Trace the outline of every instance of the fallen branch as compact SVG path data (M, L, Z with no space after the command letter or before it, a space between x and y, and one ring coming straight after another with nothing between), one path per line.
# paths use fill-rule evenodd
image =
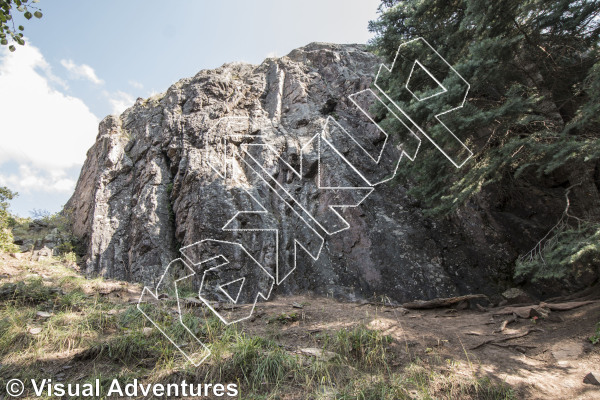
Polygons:
M403 305L395 302L387 301L389 302L375 301L370 301L364 300L359 302L356 306L356 307L360 307L368 305L378 306L379 307L399 308L403 307L401 306Z
M591 300L596 300L600 299L600 284L596 284L596 285L585 289L579 292L570 295L551 298L546 300L548 302L563 302L576 300L580 301Z
M479 304L476 304L477 309L482 312L486 312L488 311L487 308L484 307Z
M225 304L217 303L213 308L218 311L221 310L229 310L229 311L246 308L249 308L253 306L253 304L235 304L227 303Z
M394 308L397 307L401 307L401 305L397 304L386 304L382 302L366 301L365 301L357 304L356 307L360 307L368 305L376 306L381 307L390 307Z
M471 348L470 350L473 350L488 344L493 344L495 345L502 342L506 341L523 337L531 333L532 332L542 332L544 331L538 328L530 328L529 330L523 333L521 333L501 338L489 339Z
M493 342L495 343L489 343L492 345L505 348L518 347L527 349L528 348L530 349L537 348L537 346L531 345L518 344L504 343L499 343Z
M565 311L570 310L586 305L591 304L596 302L594 301L582 301L580 302L573 302L557 303L551 304L553 303L540 303L540 306L547 308L553 311Z
M501 310L493 312L493 315L507 315L516 314L518 317L528 319L526 318L539 317L546 315L550 311L567 311L589 304L595 303L597 301L582 301L578 302L552 303L546 303L542 302L538 305L533 305L517 307L513 306L504 308Z
M517 316L516 314L512 314L512 317L507 319L502 322L500 326L495 332L496 333L501 332L505 330L507 325L510 323L516 322L518 317Z
M471 294L462 296L447 298L438 298L431 300L423 301L425 300L416 300L412 302L402 304L401 306L408 309L428 309L446 307L459 303L463 301L467 301L477 299L488 299L488 297L482 294Z
M546 314L549 311L544 310L542 306L532 305L533 306L515 307L506 307L503 309L495 312L492 314L496 316L501 315L510 315L514 314L521 318L525 319L535 317L535 316L539 317Z

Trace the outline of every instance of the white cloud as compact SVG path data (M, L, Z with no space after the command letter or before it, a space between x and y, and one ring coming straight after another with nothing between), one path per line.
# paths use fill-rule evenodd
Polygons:
M74 190L76 181L74 179L67 177L64 171L59 171L62 173L50 172L44 171L26 164L21 164L16 173L0 174L0 186L6 186L18 192L28 194L32 192L47 192L70 193Z
M87 149L93 144L97 131L98 119L80 99L65 94L53 88L50 83L54 81L48 64L39 50L29 43L12 53L0 48L0 86L2 90L0 98L0 112L2 116L0 123L0 185L6 185L17 191L67 192L73 189L74 183L73 171L83 163Z
M93 68L86 64L77 65L71 60L66 60L64 59L60 61L62 66L66 68L73 77L77 79L85 79L90 81L95 84L100 85L104 83L104 81L98 78Z
M45 76L48 80L49 81L58 85L64 90L68 90L69 86L66 81L55 75L54 74L51 69L49 64L47 64L44 59L43 64L39 66L39 69L43 72Z
M107 97L112 109L112 113L116 115L120 115L124 111L135 103L135 100L132 95L129 94L122 91L118 91L113 93L109 93L105 91L104 94Z
M129 80L128 83L133 87L137 89L143 89L143 84L134 80Z

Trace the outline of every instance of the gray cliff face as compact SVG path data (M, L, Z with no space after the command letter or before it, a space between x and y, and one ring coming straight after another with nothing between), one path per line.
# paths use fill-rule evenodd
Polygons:
M273 180L293 191L313 215L322 213L327 223L336 224L323 208L332 194L315 187L317 165L310 155L298 152L314 135L322 131L329 115L350 131L365 132L367 151L382 140L347 97L369 87L380 62L360 45L310 44L278 59L268 59L258 66L239 63L227 64L215 70L205 70L170 87L162 96L139 101L119 117L109 116L101 122L96 142L89 151L73 196L66 207L72 210L74 232L87 247L86 273L154 285L170 261L181 256L179 249L207 238L239 243L272 273L278 247L281 273L292 272L280 285L274 285L273 294L312 291L347 298L385 295L397 301L457 295L468 292L496 293L507 278L518 252L507 237L514 224L507 228L476 204L465 205L455 219L433 220L424 217L418 207L418 200L407 197L405 188L393 181L378 185L360 206L341 212L350 228L332 235L321 235L325 240L317 261L300 251L293 271L295 239L313 247L317 245L320 229L309 230L295 212L238 158L228 161L224 167L231 178L223 179L211 166L223 165L217 149L225 135L238 134L227 145L240 149L241 144L268 143L275 150L257 155ZM274 243L272 231L257 230L235 231L222 229L240 211L261 209L267 212L239 217L232 225L279 230L279 247ZM326 178L356 188L355 178L336 162L336 155L322 155L338 173ZM295 176L282 160L297 165L299 157L305 159L303 177ZM352 150L341 142L340 150L345 156ZM367 175L377 173L366 168Z

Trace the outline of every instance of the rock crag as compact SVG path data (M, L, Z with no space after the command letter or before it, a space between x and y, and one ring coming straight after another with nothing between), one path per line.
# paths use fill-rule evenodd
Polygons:
M295 190L295 197L315 206L307 211L318 214L329 193L299 182L319 179L320 174L306 164L301 178L290 172L301 156L299 150L333 118L350 131L365 132L367 151L382 141L380 133L361 117L347 96L370 87L380 61L361 45L340 45L313 43L282 57L268 59L258 66L233 62L177 82L162 95L139 101L120 116L110 116L101 121L95 145L89 150L76 189L66 207L72 211L73 231L83 242L87 251L85 273L155 285L168 262L181 256L178 249L208 238L227 239L241 243L256 260L272 266L276 253L271 232L243 230L223 232L223 228L239 211L265 209L269 211L237 223L279 229L279 258L282 270L291 271L286 280L273 288L273 293L315 292L349 299L382 296L401 302L418 298L448 297L468 293L496 294L505 289L512 273L511 266L518 255L545 227L488 205L491 201L482 194L477 201L464 205L455 217L440 221L424 217L418 200L406 195L406 188L394 180L377 186L361 204L341 212L350 227L332 235L326 235L317 261L305 254L298 254L293 272L295 241L302 222L276 193L234 161L224 166L233 169L234 178L227 182L210 166L222 163L206 146L216 146L229 131L219 125L223 118L239 118L245 122L234 133L241 137L228 145L269 143L280 157L262 160L273 180ZM356 183L341 171L335 178L356 187ZM527 224L527 238L512 238L513 231L524 231Z

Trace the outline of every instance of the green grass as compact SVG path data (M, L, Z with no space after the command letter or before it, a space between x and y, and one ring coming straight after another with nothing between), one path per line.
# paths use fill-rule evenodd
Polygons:
M337 400L397 400L410 399L412 398L401 384L397 382L390 382L379 381L375 382L361 382L358 385L356 381L353 386L344 388L335 398Z
M472 377L466 376L462 374L457 374L455 368L437 370L431 367L431 365L417 358L413 363L409 364L405 369L403 375L404 384L419 394L419 398L426 399L463 399L468 400L472 399L483 400L511 400L516 399L514 392L507 383L492 381L488 376Z
M0 311L0 355L4 355L13 352L28 348L32 341L32 337L28 335L25 329L28 320L35 316L35 309L31 308L18 308L9 305Z
M269 317L268 319L268 323L274 323L285 324L292 323L299 320L301 318L300 317L297 312L293 312L289 313L283 313Z
M390 355L388 351L389 345L392 341L391 337L383 335L380 331L371 330L362 325L349 330L343 329L338 331L332 338L328 338L326 346L330 347L332 351L336 352L360 365L363 368L375 368L387 366Z
M593 335L589 337L590 342L595 345L599 343L600 343L600 323L599 321L596 325L596 329L594 334Z
M59 291L54 288L49 287L45 285L41 277L32 277L16 283L5 283L0 286L0 301L1 301L11 304L24 306L29 305L35 305L53 301L57 296Z
M140 364L155 364L162 357L168 357L173 355L176 350L169 342L161 341L162 335L158 334L147 336L137 330L131 332L113 337L109 340L95 344L80 356L80 359L86 359L110 361L119 364L130 366L136 366Z
M225 345L227 350L232 355L222 359L221 363L215 364L211 375L219 375L219 379L230 380L241 379L251 390L260 392L280 386L288 376L292 378L294 373L299 367L297 359L286 352L273 341L255 336L249 336L243 333L239 333L229 338L230 342Z
M34 273L36 265L42 265L45 278L29 277L19 282L0 284L0 364L9 367L11 377L44 378L41 368L51 360L89 366L80 382L90 382L99 377L103 386L114 378L127 379L136 378L145 382L179 382L185 378L187 382L237 382L244 399L306 398L347 400L428 399L514 399L515 395L508 385L475 375L457 374L460 362L442 366L412 358L404 359L398 358L403 346L394 346L392 338L363 325L326 332L313 338L328 356L310 356L298 353L284 345L287 335L283 326L296 313L276 315L266 329L266 337L248 334L235 325L225 325L212 312L202 307L185 308L182 319L187 329L180 324L175 300L169 298L158 305L144 304L142 308L177 344L189 346L190 332L209 346L212 354L201 367L193 367L185 358L138 309L136 304L128 304L96 293L106 284L102 279L86 280L52 260L42 264L26 264L22 275ZM7 368L0 369L0 384L5 381ZM35 315L39 311L50 312L52 316L45 318ZM42 328L39 333L31 334L30 327ZM338 355L330 358L330 351Z

